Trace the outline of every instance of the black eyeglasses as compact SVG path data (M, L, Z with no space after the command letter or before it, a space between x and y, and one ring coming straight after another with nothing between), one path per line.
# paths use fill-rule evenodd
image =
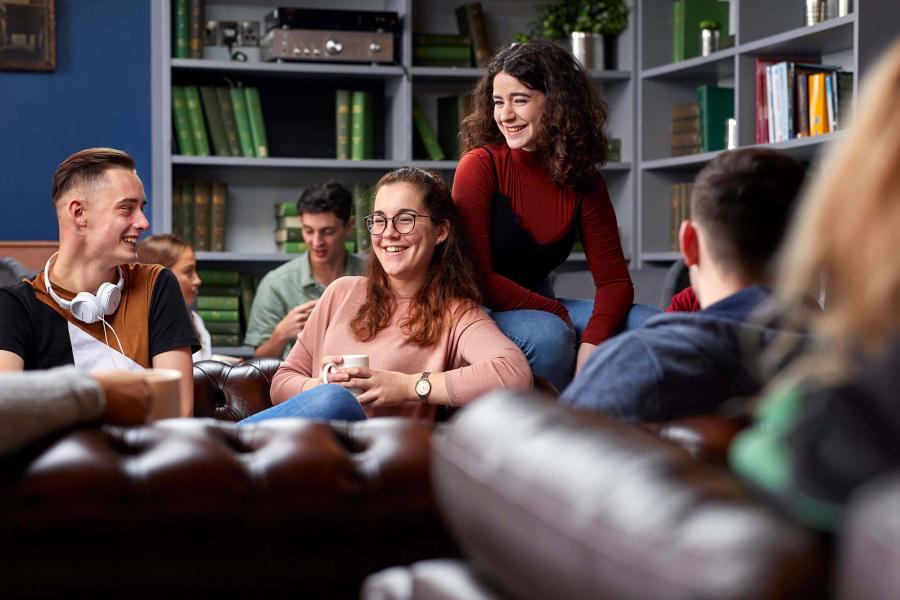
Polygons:
M388 221L391 221L395 230L400 234L409 234L415 227L417 218L428 218L433 219L432 215L422 215L412 212L402 212L390 218L380 214L373 214L366 217L365 222L367 228L370 234L378 236L383 235L387 227Z

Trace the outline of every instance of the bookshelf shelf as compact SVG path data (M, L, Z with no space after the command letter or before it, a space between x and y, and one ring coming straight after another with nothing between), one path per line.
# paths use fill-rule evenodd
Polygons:
M275 75L309 75L339 78L351 76L357 78L380 79L403 76L403 67L391 65L354 64L350 65L330 63L274 62L245 62L199 59L178 59L172 58L170 63L173 70L192 72L255 74L270 76Z
M664 158L644 161L641 166L643 170L683 169L687 167L693 167L702 166L717 156L721 151L708 152L675 157Z
M295 254L271 253L253 253L231 252L206 252L200 251L195 254L198 261L233 262L252 262L275 263L285 263L299 256Z
M738 51L733 47L718 51L705 57L699 57L646 69L641 72L641 79L693 79L714 77L722 78L733 76L734 70L734 62L733 58Z
M801 27L753 41L742 44L739 49L742 54L789 54L798 55L809 54L817 56L852 49L854 44L854 24L856 20L855 14L850 14L844 17L833 19L811 26Z
M427 67L419 66L410 68L409 72L413 79L420 81L426 80L431 81L456 80L476 80L482 76L484 70L479 68L445 67ZM596 81L625 81L631 79L631 72L626 70L593 70L588 73L589 78Z
M194 156L172 155L172 165L183 165L213 167L226 167L242 169L306 169L329 170L364 171L386 171L408 165L408 161L387 160L383 159L355 160L342 160L326 158L287 158L283 157L261 158L251 158L208 156L202 157Z

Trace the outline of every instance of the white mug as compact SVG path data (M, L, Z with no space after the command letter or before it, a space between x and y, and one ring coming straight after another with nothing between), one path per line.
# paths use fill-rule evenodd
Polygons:
M154 368L145 370L143 374L151 389L152 397L152 404L148 420L150 422L162 419L180 417L180 382L182 375L180 371L173 369Z
M328 384L328 374L333 371L348 367L369 367L369 359L368 355L362 354L353 354L351 355L342 355L343 362L339 365L333 362L328 363L323 367L321 377L323 384ZM357 388L348 388L353 395L359 395L364 390Z

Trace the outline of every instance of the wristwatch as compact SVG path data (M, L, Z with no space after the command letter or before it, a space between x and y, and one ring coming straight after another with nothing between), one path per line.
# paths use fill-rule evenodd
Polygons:
M431 372L423 372L421 378L415 383L415 391L422 403L428 403L428 397L431 391L431 384L428 378Z

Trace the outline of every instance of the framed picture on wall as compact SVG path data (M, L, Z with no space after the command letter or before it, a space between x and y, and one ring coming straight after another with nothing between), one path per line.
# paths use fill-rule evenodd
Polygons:
M17 70L54 71L56 66L55 0L0 0L0 70Z

